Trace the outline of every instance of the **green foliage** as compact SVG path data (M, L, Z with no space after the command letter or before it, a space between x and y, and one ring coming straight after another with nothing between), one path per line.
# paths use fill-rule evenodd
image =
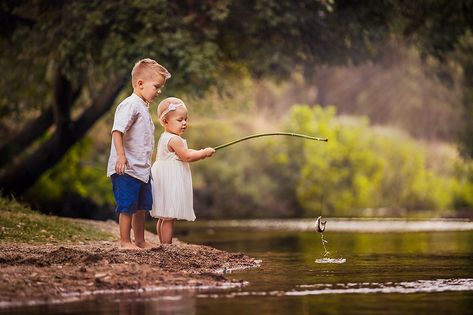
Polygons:
M98 205L109 205L114 203L113 195L111 193L111 186L110 181L105 175L106 169L96 164L96 159L101 156L94 156L95 153L92 149L92 137L90 136L85 138L72 148L61 161L54 167L46 172L28 192L27 196L39 203L43 203L48 201L61 199L66 193L73 192L84 198L90 199Z
M85 223L65 219L52 216L43 215L16 201L17 200L0 197L0 242L13 243L27 243L38 244L64 242L73 242L112 239L112 235L103 232Z
M297 175L295 192L301 205L305 210L305 214L313 216L322 213L322 198L326 215L356 216L361 214L360 210L366 208L402 208L412 211L424 209L444 210L455 206L453 199L456 194L465 203L465 197L471 187L461 185L469 180L459 171L456 176L437 172L427 166L426 149L406 135L394 130L370 127L367 119L336 117L334 108L330 107L324 109L320 107L295 106L291 112L286 128L295 132L326 136L330 141L325 145L304 142L298 166L292 169ZM442 173L452 173L454 164L469 165L461 161L457 156L449 160ZM294 146L288 143L286 147L286 155L293 154Z
M396 16L395 27L391 28L394 33L410 39L414 39L413 43L419 50L424 59L431 56L440 62L435 72L446 84L452 85L454 80L452 73L456 73L452 69L462 69L462 81L460 85L463 90L463 99L464 110L462 114L463 119L458 137L461 147L461 152L466 156L473 157L473 141L471 136L473 129L471 122L473 118L473 104L472 100L473 82L473 60L472 56L473 44L473 26L471 14L465 14L473 11L473 1L458 1L439 0L435 1L415 1L411 2L399 1L393 1Z

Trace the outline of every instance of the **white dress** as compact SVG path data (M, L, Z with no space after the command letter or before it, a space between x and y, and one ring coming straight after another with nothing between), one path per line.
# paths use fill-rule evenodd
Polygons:
M157 153L156 160L153 164L151 169L152 179L153 206L150 212L151 216L157 218L172 218L193 221L196 219L194 212L193 203L192 178L189 163L181 161L175 152L169 150L168 144L172 137L180 137L187 148L186 140L173 133L163 132L160 137L157 148Z

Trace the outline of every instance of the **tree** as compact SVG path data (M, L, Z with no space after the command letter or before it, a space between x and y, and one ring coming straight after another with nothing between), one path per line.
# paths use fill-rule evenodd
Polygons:
M2 116L0 123L2 138L0 142L0 185L4 193L21 193L35 182L43 172L58 162L61 158L114 103L118 95L127 85L131 65L144 56L156 59L170 69L173 75L170 91L202 93L210 86L218 83L218 78L236 74L243 69L248 69L252 75L285 78L296 69L314 69L314 65L351 62L357 63L377 53L377 45L389 32L387 23L392 6L389 2L370 1L360 4L354 1L282 1L270 0L248 1L195 1L191 0L171 1L158 0L84 1L12 0L0 3L1 43L2 53L0 64L2 71L0 109ZM307 71L305 76L310 77L312 72Z
M459 140L462 145L462 150L465 156L473 157L473 53L473 2L468 0L453 1L443 0L424 0L422 1L393 1L393 8L398 18L392 26L393 32L400 34L410 43L416 46L422 54L425 60L432 59L437 60L437 66L435 67L436 75L440 77L446 85L453 84L452 73L457 73L461 68L464 101L463 124L460 129Z

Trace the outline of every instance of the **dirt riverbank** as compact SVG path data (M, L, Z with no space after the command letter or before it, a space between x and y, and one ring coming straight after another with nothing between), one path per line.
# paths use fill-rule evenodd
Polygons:
M224 274L232 270L256 267L259 262L241 253L230 253L206 246L188 244L176 241L171 245L160 245L155 235L147 232L146 239L157 245L153 248L144 250L126 250L118 248L118 241L106 241L77 244L51 244L39 245L17 244L0 244L0 306L4 307L65 301L79 298L93 294L112 292L143 292L167 288L172 289L183 287L191 289L206 287L221 287L242 285L241 281L228 279ZM118 226L114 221L90 223L117 236Z

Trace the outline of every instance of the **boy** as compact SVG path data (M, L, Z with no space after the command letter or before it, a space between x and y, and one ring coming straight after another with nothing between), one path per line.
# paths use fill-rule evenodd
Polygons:
M160 94L165 83L171 76L168 71L154 60L146 58L139 61L135 64L131 73L132 79L133 93L119 104L116 110L112 130L112 145L107 170L107 176L111 177L114 195L117 206L116 211L119 215L120 242L121 248L148 248L153 246L144 240L144 225L146 212L152 209L152 197L150 175L151 160L154 149L154 126L149 111L149 106L156 96ZM131 241L130 233L133 228L134 238L134 245Z

